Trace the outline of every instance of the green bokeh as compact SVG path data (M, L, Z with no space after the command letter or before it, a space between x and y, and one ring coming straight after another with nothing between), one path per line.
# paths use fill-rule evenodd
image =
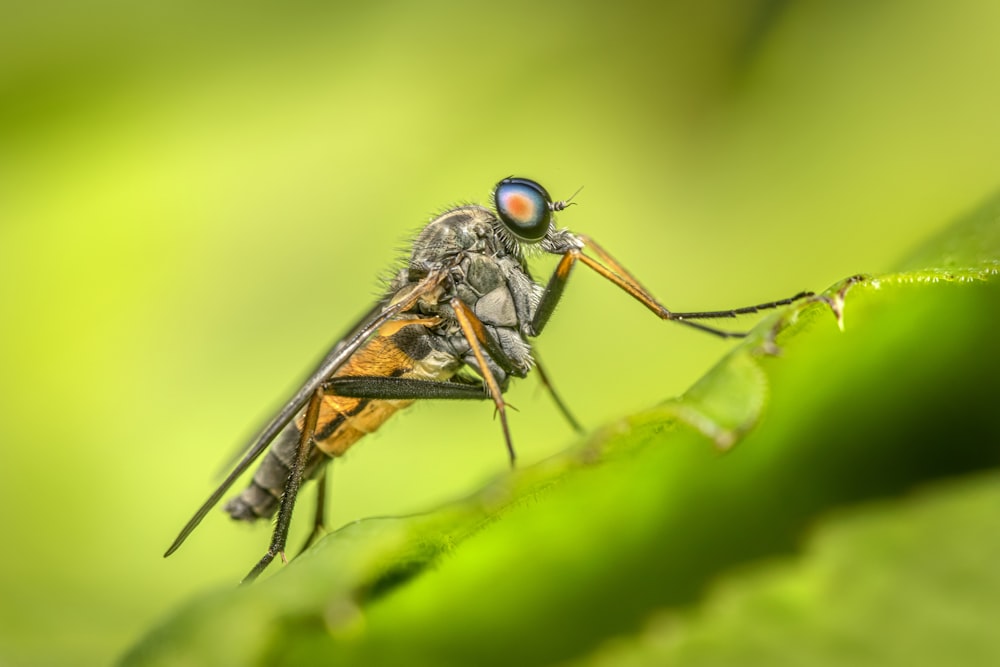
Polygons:
M559 222L598 238L671 307L681 310L731 307L824 287L851 272L884 270L941 225L975 205L1000 182L999 4L980 2L898 2L875 3L696 2L630 6L622 3L368 3L346 11L315 3L48 3L0 9L0 406L0 496L7 554L0 578L0 662L102 664L118 653L155 619L206 585L235 582L266 546L267 528L243 529L215 512L179 553L166 562L158 556L214 483L213 474L333 338L369 303L381 275L422 222L444 205L483 198L497 179L514 173L538 178L557 197L585 188ZM613 288L580 271L539 346L570 406L592 426L680 393L728 348L716 340L658 322ZM364 516L412 512L471 490L507 464L490 406L421 405L360 446L334 472L331 525ZM513 437L527 463L565 447L573 438L532 378L511 391Z

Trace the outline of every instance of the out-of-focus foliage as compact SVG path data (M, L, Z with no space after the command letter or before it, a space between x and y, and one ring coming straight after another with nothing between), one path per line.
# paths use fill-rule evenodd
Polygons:
M213 487L215 473L328 344L366 307L399 247L431 214L454 202L484 199L495 180L513 173L536 178L560 198L586 186L558 222L599 239L673 309L690 310L739 306L820 288L854 272L883 273L904 253L994 191L1000 180L1000 86L1000 4L976 1L823 2L505 3L502 7L444 2L288 3L94 2L9 4L0 10L0 503L7 555L0 577L0 663L104 665L180 604L206 588L231 586L264 550L268 529L233 526L217 511L170 561L159 557L177 530ZM658 321L614 288L579 270L538 349L571 407L594 429L686 390L731 346ZM360 445L333 472L330 527L365 517L409 514L463 496L506 469L506 454L489 405L418 405ZM513 439L526 466L572 445L572 435L532 378L511 389ZM920 352L945 370L958 343L938 342ZM849 341L860 306L847 314L847 331L816 342L817 349ZM216 639L219 651L248 635L251 626L234 625ZM507 549L535 541L510 523ZM885 325L903 337L917 319ZM908 378L915 386L945 382L927 374ZM603 494L586 502L611 506L625 500ZM774 396L767 415L789 409ZM746 456L749 440L722 461ZM687 494L687 478L664 479Z

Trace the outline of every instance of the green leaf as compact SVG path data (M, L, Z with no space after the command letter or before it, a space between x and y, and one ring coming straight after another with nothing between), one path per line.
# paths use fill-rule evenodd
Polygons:
M995 566L1000 558L1000 541L995 528L1000 499L1000 475L993 473L931 488L893 502L866 505L822 522L800 558L754 568L717 583L692 614L665 611L651 616L638 636L611 642L578 665L624 667L646 665L878 665L994 665L1000 652L1000 634L996 633L1000 595L1000 573Z
M500 477L471 497L421 516L364 519L334 532L274 576L249 587L206 593L154 630L125 657L125 665L272 664L542 665L559 662L659 664L667 658L683 664L731 664L744 653L765 664L918 658L922 655L962 655L962 664L1000 660L997 643L979 635L986 623L961 624L962 618L1000 618L996 576L990 566L998 547L985 514L998 508L991 486L963 476L1000 464L1000 347L995 344L995 313L1000 312L1000 201L995 199L903 262L897 274L848 278L819 295L768 317L685 395L608 425L560 456ZM876 509L854 509L851 520L824 525L830 513L878 498L890 499ZM958 476L946 496L908 494L928 482ZM754 562L776 560L768 575L740 575ZM908 654L906 640L916 632L924 653ZM803 537L820 522L816 539L803 551ZM815 243L804 250L837 247Z

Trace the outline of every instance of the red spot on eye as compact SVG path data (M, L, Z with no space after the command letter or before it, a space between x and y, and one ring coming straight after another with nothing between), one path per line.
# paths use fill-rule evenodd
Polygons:
M534 212L534 208L531 200L526 196L518 194L512 194L506 199L505 206L511 217L520 220L525 220L530 219Z

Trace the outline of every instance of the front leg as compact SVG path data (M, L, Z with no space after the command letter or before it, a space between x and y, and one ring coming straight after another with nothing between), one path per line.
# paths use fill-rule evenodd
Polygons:
M744 314L749 314L782 306L812 295L812 292L801 292L790 298L740 308L718 311L686 312L672 312L664 306L629 272L599 245L587 236L577 235L584 248L592 249L599 259L595 259L583 253L581 248L574 247L564 251L561 259L542 294L531 323L533 336L539 335L550 317L562 295L573 266L580 261L622 289L663 320L671 320L723 338L739 338L747 336L746 332L730 332L705 325L692 320L716 318L731 318Z

